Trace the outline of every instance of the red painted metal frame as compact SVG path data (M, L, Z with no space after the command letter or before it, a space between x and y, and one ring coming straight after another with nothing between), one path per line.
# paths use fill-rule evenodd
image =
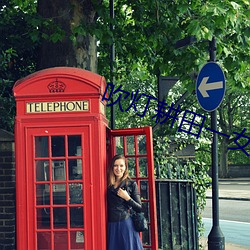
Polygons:
M65 133L65 127L61 128L27 128L27 152L30 152L27 161L27 166L30 171L27 172L28 178L27 186L29 201L27 204L27 213L30 219L29 234L28 249L37 249L36 244L37 240L36 236L36 232L51 232L51 249L57 250L54 247L54 239L52 236L54 232L67 232L68 242L71 242L71 232L84 231L85 243L85 249L92 249L92 243L89 239L93 233L93 221L91 197L92 189L90 188L91 184L91 175L89 169L85 169L89 164L90 156L89 147L85 146L89 144L89 126L84 126L80 127L68 127L69 132ZM65 136L65 140L70 135L81 135L82 141L82 150L84 153L81 158L82 160L84 181L82 181L83 187L83 196L84 202L82 206L84 210L84 222L87 226L88 230L85 230L85 225L81 228L74 228L70 227L69 218L70 218L69 209L67 209L67 228L52 229L53 215L51 212L50 229L38 229L36 221L37 215L36 208L43 208L44 206L36 204L36 184L46 184L42 181L36 181L35 170L35 160L41 159L35 157L34 136ZM80 183L79 181L69 180L68 177L67 159L74 158L65 155L59 159L65 158L66 166L66 180L57 182L55 183L66 184L66 197L69 197L68 183ZM52 209L52 190L50 187L50 205L46 206L48 209ZM78 207L81 205L69 205L68 199L64 207L68 208L73 207ZM51 161L51 151L48 157L45 159ZM48 184L52 183L51 177L49 181L45 182ZM66 149L65 152L67 152L67 141L65 144ZM53 205L53 207L62 207L59 205ZM52 176L52 169L50 169L50 176ZM70 243L69 244L67 249L70 250ZM49 149L51 150L50 143Z
M110 139L111 149L111 153L109 159L115 155L116 146L115 137L124 137L125 140L125 136L129 136L146 135L146 155L139 155L147 157L148 163L148 177L139 177L139 170L140 169L136 168L136 177L135 179L139 185L140 180L148 180L149 184L149 195L150 217L150 221L149 225L151 232L151 245L145 245L144 248L146 249L148 248L154 250L158 250L158 239L157 226L156 199L155 186L154 167L153 154L152 131L152 127L144 127L140 128L134 128L124 129L110 130L108 133ZM138 152L138 145L139 144L135 143L135 158L138 162L137 152ZM129 157L127 153L126 143L124 143L124 153L125 157ZM138 167L138 163L136 164Z
M35 228L36 224L35 212L34 181L34 151L33 144L34 136L48 135L46 131L52 131L51 135L62 135L75 134L79 130L84 137L84 144L88 149L89 157L84 159L86 166L85 174L89 175L88 182L84 188L89 190L87 197L83 199L88 201L88 205L87 214L84 215L85 221L85 250L106 250L106 164L107 160L106 139L106 131L108 122L101 107L106 105L101 99L106 86L105 79L98 75L88 71L80 69L65 67L60 67L42 70L16 82L13 90L16 101L17 112L15 124L16 180L16 238L17 250L36 250ZM73 100L87 100L89 103L89 110L82 112L28 113L26 111L26 103L31 102L75 101ZM61 81L65 83L66 87L65 92L49 92L48 87L49 83L57 81ZM87 127L88 132L84 131Z

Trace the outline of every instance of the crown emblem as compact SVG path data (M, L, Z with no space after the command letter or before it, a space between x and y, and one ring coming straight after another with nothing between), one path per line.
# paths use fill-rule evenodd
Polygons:
M64 92L66 87L66 84L60 81L59 82L56 78L56 81L49 83L47 87L48 87L49 91L49 92L54 93L60 92Z

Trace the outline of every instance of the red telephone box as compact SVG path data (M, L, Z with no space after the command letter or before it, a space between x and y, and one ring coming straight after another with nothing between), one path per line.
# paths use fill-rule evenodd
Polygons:
M71 250L75 249L96 250L106 250L106 173L108 156L121 152L121 145L125 146L122 151L135 167L133 176L136 180L143 195L143 202L149 221L150 230L142 235L144 247L148 249L157 249L157 236L155 200L153 177L152 146L150 128L126 130L109 130L105 112L105 103L102 99L106 86L105 79L98 75L82 69L63 67L41 70L16 82L13 89L16 100L15 144L16 148L16 190L17 250ZM134 147L134 154L129 151Z

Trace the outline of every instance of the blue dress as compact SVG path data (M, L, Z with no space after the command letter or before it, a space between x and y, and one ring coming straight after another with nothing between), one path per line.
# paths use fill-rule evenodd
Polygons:
M136 231L135 231L131 217L121 221L115 222L109 222L108 225L108 250L143 250L143 248L141 240L138 232Z
M108 237L107 241L108 245L108 250L143 250L143 248L139 233L135 229L129 212L131 207L135 210L139 212L142 208L141 207L141 201L136 182L130 180L126 186L123 182L118 188L109 187L107 192L108 206ZM124 200L117 195L117 191L120 187L127 190L132 200L126 201Z

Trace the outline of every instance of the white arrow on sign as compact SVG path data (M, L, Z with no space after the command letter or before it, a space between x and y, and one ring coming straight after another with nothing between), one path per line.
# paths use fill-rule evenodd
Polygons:
M208 93L206 92L209 90L213 90L223 88L223 81L214 82L208 83L207 82L209 78L210 77L204 77L201 82L198 88L198 89L203 97L209 97Z

